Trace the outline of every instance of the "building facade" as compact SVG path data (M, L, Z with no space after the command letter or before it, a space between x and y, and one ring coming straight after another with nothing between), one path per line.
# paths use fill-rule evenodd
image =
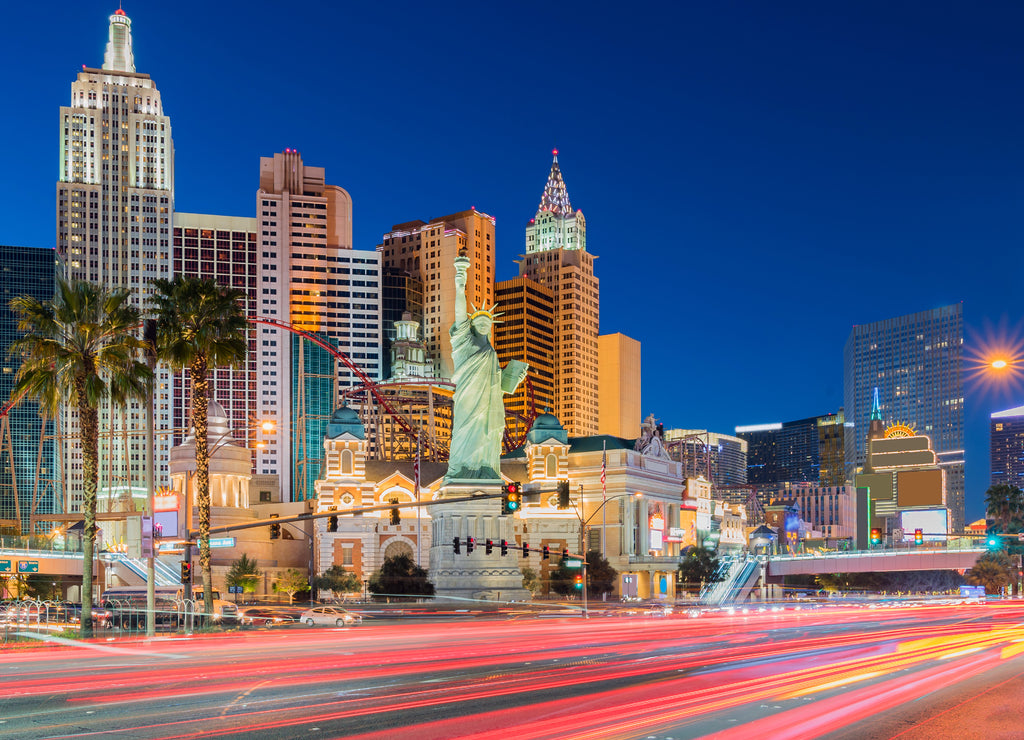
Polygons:
M711 432L703 429L670 429L664 431L664 437L669 455L683 464L684 471L688 477L703 476L711 481L716 488L722 486L741 486L747 484L747 441L737 436Z
M539 413L552 410L555 406L555 335L554 302L551 290L524 276L496 283L495 296L503 315L493 329L494 345L500 364L504 367L510 360L519 360L528 363L527 381L519 385L514 393L505 396L505 406L508 416L507 425L515 439L521 439L526 432L532 411Z
M847 339L844 350L844 406L846 422L845 438L847 479L852 480L857 469L864 467L868 449L868 435L874 389L878 389L881 413L885 418L903 423L929 437L939 465L945 470L952 531L957 532L964 527L964 393L961 374L963 339L963 320L961 303L922 312L855 326Z
M241 290L246 294L244 310L248 317L259 315L257 226L255 218L177 212L174 216L172 256L172 274L214 280L220 285ZM252 422L257 415L258 366L257 329L253 323L247 334L247 355L243 366L238 368L215 368L210 371L210 394L221 402L233 434L255 451L257 429ZM173 441L176 446L182 443L190 425L190 411L191 387L188 373L183 371L175 375L172 400Z
M817 482L826 485L841 485L845 482L844 451L844 415L841 409L838 414L829 414L787 422L735 427L736 436L747 441L747 484L758 485L787 481Z
M599 433L626 438L636 438L640 436L641 409L641 342L619 333L598 336L599 372L599 401L600 415L598 427Z
M1024 406L992 413L990 419L990 453L991 485L1008 484L1024 489Z
M378 382L382 376L381 335L381 270L378 252L352 249L352 202L347 190L327 183L324 168L306 165L299 151L290 149L260 159L259 189L256 196L259 252L257 283L260 315L310 334L346 356L370 379ZM281 328L261 323L257 336L258 368L257 417L275 421L277 431L257 455L257 473L278 476L285 500L302 500L314 495L312 484L320 470L322 431L343 393L360 379L330 352Z
M508 556L539 574L541 592L548 592L551 573L558 565L559 557L543 558L543 548L557 554L565 548L575 553L581 547L602 552L619 574L616 596L673 600L683 523L681 464L634 451L632 441L603 436L569 440L567 432L553 415L541 414L530 429L526 444L501 460L502 479L523 483L527 502L514 517ZM430 502L439 499L445 463L422 462L418 488L413 461L380 461L367 458L365 431L357 413L348 407L336 410L325 434L326 475L317 485L317 511L339 510L338 529L330 533L326 519L316 519L317 572L338 564L365 581L388 557L404 553L426 568L433 539L429 505L399 508L399 522L391 523L389 511L346 516L348 509L398 503ZM471 532L479 546L489 538L495 539L494 517L480 517ZM568 479L572 496L569 509L558 508L557 481ZM522 546L528 546L528 558L521 558ZM502 558L497 546L491 557Z
M174 151L170 119L164 112L160 92L149 76L135 71L130 19L120 8L109 18L109 35L102 68L83 68L72 85L70 105L60 107L59 174L57 185L56 247L66 278L90 281L112 289L131 290L133 303L144 309L152 292L151 279L171 277L171 233L174 210ZM122 413L106 406L100 407L100 511L108 506L101 501L144 495L144 476L149 452L134 431L145 428L145 405L134 401ZM71 470L82 465L76 411L65 406L61 422L65 441L62 455ZM171 425L171 375L161 364L157 380L157 427ZM78 476L70 476L64 493L69 511L79 511L83 486ZM156 462L157 481L166 481L170 437L157 439Z
M520 274L550 289L553 295L555 310L555 414L566 426L571 436L589 436L599 433L598 360L599 307L599 282L594 273L594 256L586 251L586 223L582 211L572 208L555 151L551 169L537 212L526 227L525 254L520 264Z
M54 419L41 419L38 404L30 400L22 400L7 409L6 414L0 416L0 531L7 533L29 533L29 519L32 514L61 513L63 501L59 495L59 477L55 464ZM43 302L53 298L55 287L55 250L49 249L0 245L0 405L5 406L15 399L12 394L20 361L9 353L12 343L22 336L9 302L16 297L26 295Z
M494 303L495 245L494 218L474 209L470 209L424 222L420 220L394 225L376 249L381 253L381 265L389 274L406 273L419 280L422 286L423 335L438 377L450 380L453 370L449 330L455 319L455 258L464 252L471 262L467 278L466 297L477 308Z

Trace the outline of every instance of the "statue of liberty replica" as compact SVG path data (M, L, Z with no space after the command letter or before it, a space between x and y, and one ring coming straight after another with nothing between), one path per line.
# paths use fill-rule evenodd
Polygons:
M526 376L527 364L514 359L502 370L491 342L491 331L498 315L494 306L467 309L465 293L470 260L461 252L455 260L455 280L456 294L455 321L450 330L452 348L454 393L453 424L448 467L441 494L441 499L501 493L500 457L505 418L503 395L514 391ZM515 543L511 516L501 516L501 497L432 506L432 546L430 552L430 577L439 598L511 601L530 599L530 593L522 588L522 577L516 556L500 556L499 542L504 538L514 551ZM490 538L495 546L491 556L485 553L484 543ZM467 552L468 538L474 538L476 545L472 553ZM454 553L455 538L459 540L460 552Z

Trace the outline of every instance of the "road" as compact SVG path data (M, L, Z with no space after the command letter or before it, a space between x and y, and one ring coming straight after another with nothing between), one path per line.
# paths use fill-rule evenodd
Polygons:
M345 629L279 628L230 634L10 649L0 653L0 735L7 739L100 737L155 738L215 737L237 734L255 738L577 738L840 738L1020 737L1024 681L1024 603L836 608L661 616L625 615L585 619L508 614L487 619L366 621L362 626Z

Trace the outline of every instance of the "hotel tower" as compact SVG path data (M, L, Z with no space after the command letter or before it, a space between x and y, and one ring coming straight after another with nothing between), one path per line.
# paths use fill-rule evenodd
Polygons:
M526 227L526 252L520 264L520 274L549 289L553 293L555 340L555 414L572 437L598 434L598 363L599 283L594 274L594 256L586 251L586 226L583 213L572 208L555 149L550 172L537 212Z
M130 18L119 8L109 19L109 36L101 69L84 67L72 84L70 105L60 107L60 167L57 188L57 252L68 279L85 280L114 289L131 289L134 302L144 310L148 302L151 278L170 277L172 220L174 205L174 154L170 120L164 113L160 94L150 77L135 70ZM145 428L145 405L135 401L124 410L107 406L100 409L100 510L107 508L101 500L145 496L145 471L148 460L143 436L132 436ZM81 463L76 412L67 407L62 422L64 433L63 459L67 470L77 470ZM170 373L160 368L156 384L158 388L156 426L166 428L170 423ZM81 481L70 475L64 493L69 511L79 511L82 495ZM165 480L170 439L157 439L157 481Z

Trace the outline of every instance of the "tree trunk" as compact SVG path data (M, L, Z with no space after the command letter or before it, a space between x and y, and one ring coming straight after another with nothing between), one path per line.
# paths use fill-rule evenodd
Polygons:
M204 612L208 618L212 618L213 612L212 580L210 544L211 510L209 478L208 419L208 383L206 357L201 355L190 365L190 372L192 388L192 419L195 437L196 481L196 503L199 514L199 551L204 603Z
M98 412L86 402L85 378L76 378L75 382L78 404L82 450L83 498L81 508L84 520L83 543L83 577L81 591L82 600L81 625L81 634L84 639L93 636L92 610L93 598L93 570L96 530L98 471Z

